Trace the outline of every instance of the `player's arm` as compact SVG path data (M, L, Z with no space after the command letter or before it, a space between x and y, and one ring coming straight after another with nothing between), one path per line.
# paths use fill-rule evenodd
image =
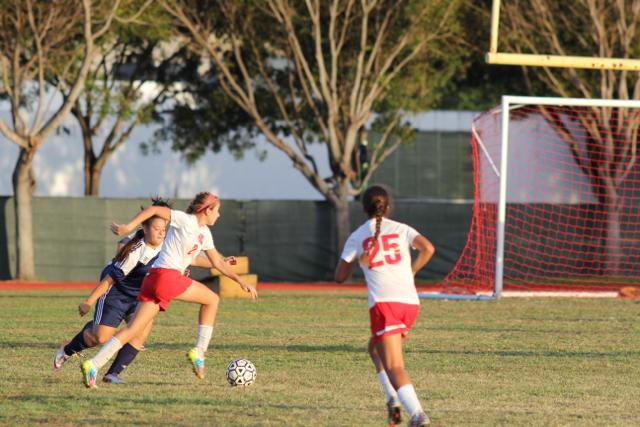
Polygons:
M99 282L90 294L78 307L79 315L83 316L88 313L97 300L99 298L105 293L114 282L113 278L111 276L107 275L104 279Z
M171 221L171 209L163 206L150 206L137 214L128 224L122 224L112 223L110 227L112 232L116 235L121 236L130 233L146 220L154 216L157 216L166 220Z
M207 257L211 263L212 267L215 268L223 274L238 283L244 291L250 293L252 298L255 299L257 298L257 293L256 289L252 286L245 283L230 267L225 260L225 258L214 248L204 251Z
M428 239L421 235L417 235L414 239L412 243L412 247L419 251L418 256L413 260L412 265L412 271L414 275L428 263L435 253L435 248L431 242Z
M340 259L336 267L334 275L334 280L338 283L343 283L350 276L354 263L345 261L344 259Z
M206 254L202 254L197 255L191 263L191 266L205 268L213 268L212 264ZM228 257L223 257L224 262L230 265L236 265L236 260L234 256L230 256Z

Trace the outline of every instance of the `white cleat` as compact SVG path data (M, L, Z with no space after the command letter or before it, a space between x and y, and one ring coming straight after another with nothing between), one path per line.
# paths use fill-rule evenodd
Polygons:
M430 420L426 413L422 412L419 412L412 416L412 417L410 421L409 422L408 427L422 427L426 426L430 424Z
M67 344L67 342L63 342L59 349L57 351L54 356L53 363L53 369L56 370L60 369L71 357L64 352L64 348Z

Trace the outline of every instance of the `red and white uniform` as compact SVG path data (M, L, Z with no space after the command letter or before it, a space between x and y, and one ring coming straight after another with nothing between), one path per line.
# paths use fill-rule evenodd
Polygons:
M414 277L411 267L411 261L410 248L413 241L419 234L416 230L405 224L382 217L379 237L369 254L369 265L361 265L367 283L368 293L368 304L370 312L372 335L375 340L387 335L397 333L406 334L415 320L419 306L419 299L415 286ZM370 246L375 234L376 220L372 218L364 223L349 236L343 250L341 258L345 261L350 263L357 260Z
M182 274L200 252L215 248L209 227L205 225L198 225L197 216L176 210L171 210L171 218L170 227L163 243L161 251L152 268L162 268L178 270Z
M199 253L215 247L209 227L205 225L199 225L195 215L176 210L171 210L171 219L170 226L158 257L143 282L139 299L143 301L154 301L160 305L161 310L166 310L170 301L185 291L193 280L183 275L185 270Z

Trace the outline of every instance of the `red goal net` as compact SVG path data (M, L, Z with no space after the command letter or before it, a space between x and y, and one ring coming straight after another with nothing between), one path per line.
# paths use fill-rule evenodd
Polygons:
M640 166L638 160L638 131L640 127L640 109L611 107L511 105L508 126L508 153L506 165L506 193L502 284L505 289L534 290L605 290L640 284ZM493 291L496 280L496 257L499 233L498 222L501 164L501 106L477 117L473 124L471 144L474 167L474 197L473 216L467 242L455 267L441 284L451 291Z

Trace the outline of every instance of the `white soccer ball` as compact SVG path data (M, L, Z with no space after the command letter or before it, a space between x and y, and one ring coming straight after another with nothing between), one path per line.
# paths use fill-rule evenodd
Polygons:
M230 385L235 386L248 386L254 383L256 378L257 372L253 363L247 359L240 358L231 361L228 365L226 371L226 378Z

